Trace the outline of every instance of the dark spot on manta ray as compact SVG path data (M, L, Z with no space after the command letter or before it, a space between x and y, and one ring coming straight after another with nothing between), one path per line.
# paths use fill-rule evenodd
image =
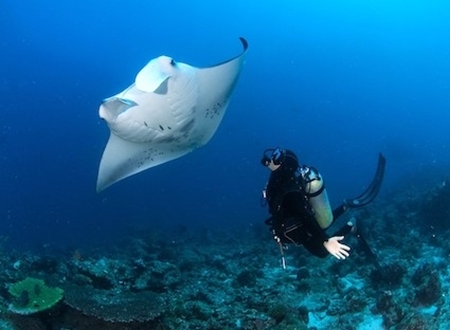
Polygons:
M144 121L145 126L148 127L147 123Z
M159 126L161 130L163 130L165 129L160 125Z
M159 142L164 143L170 143L176 141L176 139L177 138L173 137L170 136L165 138L159 139Z

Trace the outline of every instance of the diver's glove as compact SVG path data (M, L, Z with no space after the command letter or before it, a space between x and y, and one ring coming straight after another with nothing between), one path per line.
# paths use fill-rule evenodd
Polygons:
M328 240L323 243L323 245L328 252L332 255L338 259L346 259L346 257L349 257L349 253L350 247L344 244L340 243L340 241L344 239L344 236L335 236L328 239Z

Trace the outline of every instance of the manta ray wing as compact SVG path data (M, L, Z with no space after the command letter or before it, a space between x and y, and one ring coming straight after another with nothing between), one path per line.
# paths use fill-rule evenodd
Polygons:
M183 63L178 63L166 56L161 56L150 61L138 74L134 83L122 92L105 100L100 107L99 114L107 123L110 129L110 136L100 163L97 181L97 192L125 178L142 171L180 157L208 142L217 130L229 103L231 95L241 71L248 45L242 37L243 52L233 59L209 68L196 68Z

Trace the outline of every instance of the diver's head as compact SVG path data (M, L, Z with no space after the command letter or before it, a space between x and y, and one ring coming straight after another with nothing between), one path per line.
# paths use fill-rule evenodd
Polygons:
M273 149L266 149L263 154L261 161L262 165L266 166L272 171L278 170L280 167L286 170L296 171L299 165L298 159L294 152L290 151L291 150L283 149L278 147Z

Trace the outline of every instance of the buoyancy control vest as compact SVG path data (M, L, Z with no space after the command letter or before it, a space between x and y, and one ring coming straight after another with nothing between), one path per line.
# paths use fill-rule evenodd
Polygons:
M311 211L315 219L322 229L328 228L333 223L333 215L331 207L325 187L323 178L315 168L306 166L302 166L298 168L296 184L285 188L283 192L276 198L270 200L272 196L266 196L267 187L263 192L264 197L269 203L269 209L273 216L279 208L285 194L292 191L300 191L304 196L306 201L309 205L308 209Z

